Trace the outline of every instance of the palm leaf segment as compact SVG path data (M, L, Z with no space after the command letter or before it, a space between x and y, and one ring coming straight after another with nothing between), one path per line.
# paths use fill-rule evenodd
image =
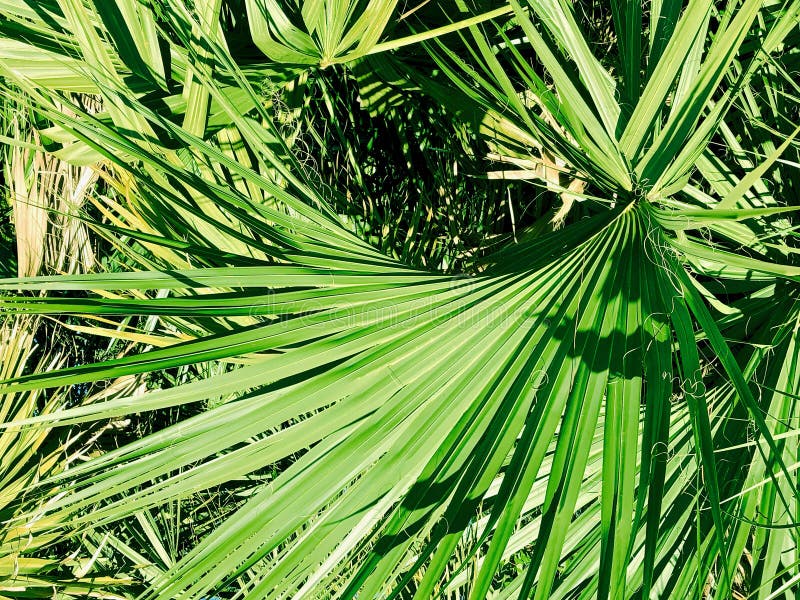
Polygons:
M704 226L728 241L760 236L767 217L784 209L772 198L753 208L749 185L733 185L722 199L691 192L690 178L732 103L798 20L798 4L785 5L750 62L738 63L739 52L762 5L752 0L715 18L712 46L704 47L713 7L693 0L680 15L662 7L650 40L650 61L642 82L637 44L621 47L623 71L617 84L589 51L567 4L553 1L514 7L515 19L554 83L549 88L508 43L514 69L536 99L535 110L523 101L480 31L471 30L476 69L441 46L431 52L461 89L480 81L472 100L492 110L502 102L527 132L604 192L609 208L556 232L511 246L465 277L416 270L384 257L343 229L315 186L284 166L287 155L267 121L242 117L238 99L259 111L250 80L220 44L194 45L189 34L201 27L179 3L170 3L175 64L191 65L195 102L221 110L247 146L249 163L195 121L166 116L125 87L113 59L98 70L87 57L117 48L88 32L76 45L78 69L106 97L120 100L109 118L63 114L53 101L70 102L41 88L4 58L5 69L61 131L127 174L131 207L115 211L113 231L134 237L144 271L4 281L2 289L104 291L88 297L5 296L1 308L12 313L157 316L195 339L131 357L9 380L3 393L93 381L205 361L237 358L244 365L191 383L18 421L15 425L72 424L202 401L214 408L69 470L51 482L71 481L70 493L51 507L53 522L102 527L190 493L254 473L291 455L297 459L152 584L145 598L198 598L212 590L237 589L239 597L380 597L405 593L426 599L464 585L473 599L498 589L501 597L647 596L698 591L712 578L721 598L730 591L737 563L748 552L760 566L752 585L791 589L797 560L792 457L798 446L787 433L798 392L796 266L725 251L693 233ZM743 315L758 315L770 335L761 343L778 357L767 364L759 351L740 366L726 341L742 335ZM690 275L686 263L699 273L761 282L736 305L726 307ZM735 434L723 424L736 416L752 420L755 435L729 463L713 456ZM615 3L615 25L621 31L641 29L641 10ZM762 307L789 285L780 318ZM770 393L755 398L748 383L758 373ZM60 11L76 20L85 6L65 0ZM511 577L497 575L521 556L524 567ZM695 326L716 359L703 359ZM706 301L730 315L715 320Z
M349 55L356 55L365 53L377 44L395 9L397 0L375 0L367 2L352 2L336 0L316 0L309 2L286 2L247 0L248 23L254 42L265 55L278 62L305 64L319 64L324 67L347 59ZM300 28L293 23L303 23Z

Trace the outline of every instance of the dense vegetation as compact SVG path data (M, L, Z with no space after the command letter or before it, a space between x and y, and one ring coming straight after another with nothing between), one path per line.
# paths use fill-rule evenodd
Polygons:
M0 237L0 598L470 598L795 598L800 592L800 271L797 217L800 187L800 0L577 1L207 0L0 0L0 140L3 158Z

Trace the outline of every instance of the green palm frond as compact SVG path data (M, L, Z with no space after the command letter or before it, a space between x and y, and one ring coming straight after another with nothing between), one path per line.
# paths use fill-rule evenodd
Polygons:
M38 15L20 11L13 22L38 34L28 48L65 47L71 59L58 65L83 74L102 98L106 114L90 114L63 92L50 90L6 56L2 70L60 140L77 140L108 173L109 195L95 199L106 215L105 235L116 240L139 270L1 280L3 313L155 320L164 346L111 360L5 379L0 393L17 394L221 361L224 366L188 382L37 415L19 416L2 427L10 433L84 424L174 407L203 406L195 414L49 477L42 485L66 490L46 511L51 535L85 526L112 532L110 545L132 562L145 558L119 532L138 523L150 540L159 538L147 511L246 477L257 481L237 507L181 556L145 567L142 598L277 598L488 597L556 598L726 597L744 590L762 599L796 592L798 509L796 424L798 308L793 203L765 178L798 148L776 109L748 163L737 150L740 115L759 119L750 99L757 78L782 73L776 54L798 23L800 3L784 3L777 11L750 0L721 7L693 0L681 11L655 2L648 13L635 3L613 3L619 70L613 73L592 51L571 4L557 0L512 5L512 20L463 33L464 57L438 38L429 47L437 73L419 75L437 93L468 94L469 111L483 111L505 136L492 149L526 167L549 152L585 184L589 215L548 233L525 235L458 274L415 268L379 252L346 227L327 191L299 166L254 83L252 63L240 67L219 30L219 4L164 3L172 10L155 16L137 2L116 17L76 0L47 8L72 26L45 30ZM307 65L350 58L377 44L395 3L247 3L246 16L256 44L271 60ZM163 110L125 83L132 47L122 43L135 18L155 25L141 34L159 42L131 68L189 100L183 113ZM778 76L766 92L773 99L795 92ZM167 45L174 70L157 68L155 49ZM748 560L753 567L744 584L737 570ZM208 128L213 113L225 127Z

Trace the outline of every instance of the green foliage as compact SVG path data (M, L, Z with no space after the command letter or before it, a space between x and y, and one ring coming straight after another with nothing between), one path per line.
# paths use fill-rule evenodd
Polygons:
M115 593L142 598L554 598L795 598L800 586L797 399L800 395L797 211L798 168L796 60L800 2L575 3L544 0L474 7L460 1L406 11L395 2L117 2L51 1L31 5L0 1L0 72L7 97L37 115L42 143L16 137L4 141L92 170L100 179L82 216L113 253L92 273L3 279L0 310L12 320L45 314L77 332L118 339L101 361L4 375L0 392L9 398L107 382L103 392L72 406L5 417L1 429L9 435L44 435L68 426L82 432L103 422L126 423L123 433L98 441L90 458L46 475L14 515L43 549L55 537L91 553L105 571L131 574L132 584L103 580Z
M0 273L4 277L13 277L17 273L16 256L16 247L13 227L11 223L10 214L10 208L4 207L0 216L0 254L3 258Z

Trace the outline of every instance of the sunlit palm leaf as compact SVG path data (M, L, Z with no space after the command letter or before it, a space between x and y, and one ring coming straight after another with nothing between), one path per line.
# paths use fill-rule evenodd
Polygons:
M130 92L120 77L88 72L107 99L121 102L111 120L58 110L69 98L44 90L10 67L36 109L130 178L128 194L150 231L124 230L132 216L116 209L114 232L131 233L130 253L150 268L136 272L1 281L3 311L55 315L158 316L166 324L192 332L193 340L125 358L5 381L2 392L18 393L221 359L241 359L243 366L178 386L17 420L14 427L75 424L210 400L209 409L51 478L49 484L71 483L70 491L48 511L55 524L106 526L285 460L275 479L255 489L242 506L179 560L151 574L145 598L198 598L247 576L238 598L434 596L470 577L466 593L478 600L497 590L505 597L626 597L702 593L708 584L722 598L733 588L736 568L749 547L760 566L754 584L792 589L797 533L796 444L787 441L795 431L765 418L764 411L789 420L798 390L795 300L768 325L777 329L760 344L779 353L779 370L757 353L734 356L733 342L751 342L741 323L781 286L796 286L800 273L789 258L743 251L732 243L786 235L791 228L770 226L786 201L764 202L764 211L738 207L747 189L737 190L726 205L697 187L684 191L696 162L764 55L731 84L723 83L761 5L747 1L739 14L721 17L712 43L705 47L710 5L692 1L681 15L663 12L675 34L658 38L641 89L631 45L624 48L623 107L616 103L617 85L585 43L569 4L555 1L514 7L516 20L553 81L550 88L501 32L513 68L507 73L490 38L471 28L473 69L443 45L435 49L437 64L463 89L476 80L479 100L502 115L506 104L528 136L557 154L597 188L598 211L560 230L509 246L461 277L417 270L382 255L344 228L324 196L293 162L245 73L213 34L201 47L190 32L215 30L176 2L169 23L173 53L192 70L193 107L219 106L255 161L241 165L208 135L199 116L176 122ZM328 23L322 53L299 33L281 41L295 52L330 59L352 47L342 41L350 12ZM716 457L730 443L726 419L751 419L754 436L730 468ZM87 24L78 44L85 60L109 50ZM798 14L791 3L767 35L771 52ZM728 307L721 287L744 280L753 295ZM637 23L639 7L618 5L616 26L628 30ZM88 296L32 297L12 291L53 290L88 292ZM177 250L195 251L202 269L169 262ZM525 561L523 572L506 580L497 574L515 558ZM323 29L322 13L304 9L300 15L311 30ZM237 88L260 121L243 114L229 89ZM63 3L72 20L91 11L76 1ZM680 68L683 58L700 51L696 73ZM749 383L756 374L772 394L754 395ZM661 106L668 93L683 90L672 112ZM706 300L729 319L714 319ZM750 545L749 521L761 525ZM705 228L720 236L710 241L698 233ZM229 172L247 185L228 185ZM538 111L548 109L557 127Z

